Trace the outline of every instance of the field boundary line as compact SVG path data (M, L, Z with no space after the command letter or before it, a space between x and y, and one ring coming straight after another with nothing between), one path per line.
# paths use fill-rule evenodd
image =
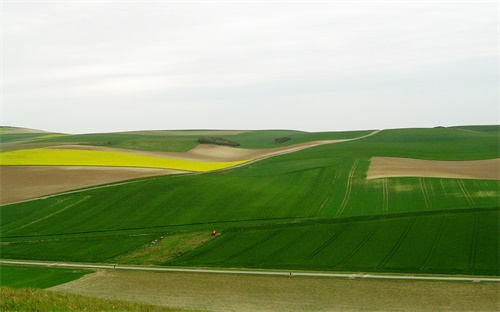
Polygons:
M438 281L477 282L495 282L500 283L500 277L493 277L473 276L469 277L455 276L425 276L403 275L374 274L356 273L335 273L315 272L293 271L274 271L252 270L233 270L198 268L168 268L137 266L129 266L109 264L88 264L84 263L80 264L52 262L28 261L0 260L0 264L9 265L39 266L48 267L74 268L89 269L135 270L138 271L164 272L205 273L210 274L230 274L253 275L308 277L332 277L342 278L381 279L404 280Z

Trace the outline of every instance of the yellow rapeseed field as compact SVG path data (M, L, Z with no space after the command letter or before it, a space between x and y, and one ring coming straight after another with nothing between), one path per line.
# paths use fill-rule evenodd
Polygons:
M203 162L173 159L138 155L116 152L85 150L57 149L48 149L40 148L38 149L30 149L11 151L0 153L0 165L7 166L11 166L15 165L20 166L98 166L155 168L170 169L199 172L204 172L226 168L241 164L247 161L223 162Z

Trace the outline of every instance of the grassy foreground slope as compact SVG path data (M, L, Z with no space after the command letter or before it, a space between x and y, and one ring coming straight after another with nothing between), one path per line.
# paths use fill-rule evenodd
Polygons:
M0 299L0 310L5 311L29 311L33 312L60 311L139 311L137 312L148 311L182 312L193 311L177 308L170 308L151 305L146 304L132 303L124 301L99 299L65 293L55 292L32 288L28 288L16 289L8 287L1 287L0 291L2 295Z
M134 262L134 254L141 254L141 259L151 250L153 241L195 232L216 230L224 234L201 242L195 250L184 249L174 258L170 257L159 264L273 268L301 268L326 270L474 274L499 275L499 181L438 178L389 178L365 180L371 156L408 157L441 160L473 160L499 157L498 127L488 127L486 132L477 127L465 130L460 128L387 130L360 140L320 146L285 155L270 158L238 168L195 176L161 177L118 186L0 207L2 258L80 261Z

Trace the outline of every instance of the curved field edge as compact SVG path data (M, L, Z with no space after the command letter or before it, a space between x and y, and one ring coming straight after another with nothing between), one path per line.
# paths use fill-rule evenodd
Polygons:
M30 149L28 150L20 150L0 153L0 166L92 166L115 167L129 167L169 169L202 172L216 170L238 165L247 161L221 162L200 162L184 160L145 156L122 153L87 150L47 149Z

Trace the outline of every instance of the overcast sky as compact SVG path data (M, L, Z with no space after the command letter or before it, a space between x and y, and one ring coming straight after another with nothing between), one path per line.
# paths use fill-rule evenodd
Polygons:
M152 129L290 129L310 131L330 131L484 124L499 124L498 83L499 17L497 1L311 1L278 2L178 1L4 1L2 11L2 125L27 127L66 133L81 133Z

